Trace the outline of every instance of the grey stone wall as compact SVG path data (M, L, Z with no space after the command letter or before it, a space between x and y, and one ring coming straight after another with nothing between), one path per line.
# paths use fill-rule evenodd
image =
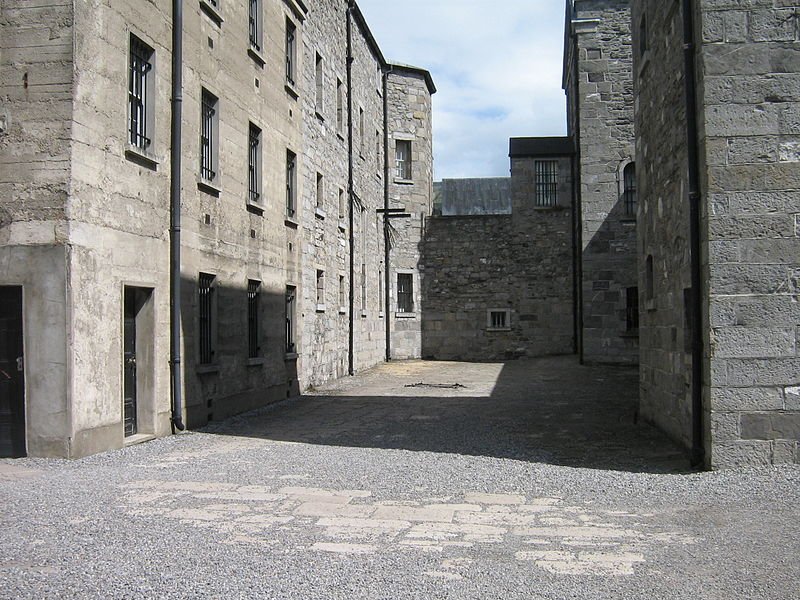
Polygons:
M570 30L565 51L565 73L564 84L568 99L568 134L576 136L580 157L580 232L582 248L582 355L586 361L634 364L638 362L638 340L634 332L628 330L626 320L626 289L637 285L636 264L636 217L625 214L621 181L623 167L634 156L630 15L629 0L569 0L574 6L573 20L567 24ZM572 42L577 37L577 56Z
M511 188L513 204L513 215L497 215L434 217L429 221L423 248L423 310L422 351L424 357L448 360L503 360L527 356L574 353L572 258L571 165L569 157L559 159L559 198L556 207L538 209L534 205L534 158L514 158L512 162ZM491 328L489 311L508 311L507 327Z
M441 196L441 214L445 216L494 214L511 214L511 180L508 176L503 178L446 179L434 184Z

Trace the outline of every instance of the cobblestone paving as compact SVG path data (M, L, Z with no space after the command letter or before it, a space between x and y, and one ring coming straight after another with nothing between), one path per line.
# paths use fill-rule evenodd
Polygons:
M181 435L74 462L28 459L0 463L0 598L252 597L257 598L800 598L800 506L800 469L791 466L715 473L690 473L680 453L654 429L635 422L636 371L579 367L571 357L494 365L414 362L385 365L295 400L211 426L206 431Z

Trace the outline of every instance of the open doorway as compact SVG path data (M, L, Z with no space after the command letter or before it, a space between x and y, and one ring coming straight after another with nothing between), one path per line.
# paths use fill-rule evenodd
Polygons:
M154 316L153 289L125 286L124 291L123 337L122 360L123 404L122 409L125 441L133 441L137 436L154 434L155 428L155 378L154 361L155 321Z
M0 286L0 457L20 458L26 455L25 416L25 390L23 344L22 286Z

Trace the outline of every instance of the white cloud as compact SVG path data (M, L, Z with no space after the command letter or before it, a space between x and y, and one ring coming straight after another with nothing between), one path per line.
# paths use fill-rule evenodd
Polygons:
M508 174L508 138L518 136L564 135L566 126L564 93L561 89L564 5L561 0L507 0L493 5L481 0L357 0L386 58L427 68L432 74L439 91L434 98L435 178L500 176Z

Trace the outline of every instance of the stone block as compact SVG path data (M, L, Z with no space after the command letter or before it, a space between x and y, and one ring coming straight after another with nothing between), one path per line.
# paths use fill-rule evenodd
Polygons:
M800 440L800 412L794 411L790 412L748 413L741 414L741 434L743 439L772 440Z
M796 331L794 325L790 328L764 328L728 327L714 328L711 333L711 356L719 358L751 358L792 357L796 355Z
M710 466L714 469L750 467L760 467L772 464L772 447L770 442L765 440L740 440L714 443L709 453Z
M781 410L784 406L784 399L781 387L751 387L743 388L713 387L710 391L710 399L712 411L758 411Z

